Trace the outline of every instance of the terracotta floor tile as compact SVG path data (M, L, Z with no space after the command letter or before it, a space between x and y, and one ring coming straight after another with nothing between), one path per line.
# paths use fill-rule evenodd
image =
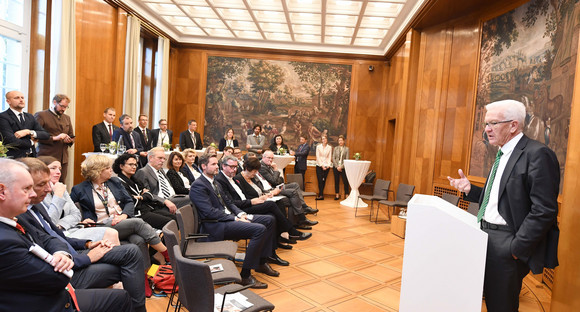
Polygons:
M366 247L359 245L355 242L352 242L348 240L343 240L339 241L326 244L326 246L345 252L353 252L361 249Z
M348 290L354 293L361 292L381 284L378 282L362 276L358 274L349 272L349 273L342 274L336 277L330 278L328 280L339 286Z
M403 247L395 246L391 244L389 245L382 246L375 248L375 250L386 253L392 255L398 256L402 256L404 252L404 251Z
M329 302L342 298L349 295L349 293L340 289L333 285L327 282L323 281L317 282L299 287L293 288L294 291L319 304L323 304Z
M325 257L334 255L342 253L340 252L342 251L333 248L322 246L316 245L318 246L313 246L302 249L301 250L306 253L310 254L317 257Z
M344 272L345 269L326 261L320 260L322 261L317 261L310 263L302 265L300 268L306 271L319 277L329 276L340 272Z
M359 252L354 252L353 255L361 257L371 261L376 262L383 261L387 259L392 259L394 256L381 252L379 252L374 249L365 249L367 250L357 251Z
M289 312L304 311L314 307L317 305L304 300L302 296L299 294L292 293L287 291L280 292L263 296L263 298L274 304L276 312Z

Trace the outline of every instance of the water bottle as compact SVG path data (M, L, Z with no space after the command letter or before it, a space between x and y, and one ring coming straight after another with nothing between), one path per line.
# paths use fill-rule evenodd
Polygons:
M124 150L124 144L123 137L121 134L117 143L117 155L119 155L123 154Z

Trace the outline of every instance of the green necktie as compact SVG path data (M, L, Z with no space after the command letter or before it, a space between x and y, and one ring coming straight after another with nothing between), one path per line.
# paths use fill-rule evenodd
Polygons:
M488 178L489 184L485 191L484 197L479 211L477 217L477 221L480 223L484 215L486 208L487 205L489 201L491 191L497 170L501 157L504 153L499 149L494 163L492 169L489 179Z

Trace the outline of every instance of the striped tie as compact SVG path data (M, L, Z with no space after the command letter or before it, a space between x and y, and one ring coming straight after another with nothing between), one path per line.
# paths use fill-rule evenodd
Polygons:
M168 187L167 182L163 174L158 170L157 172L158 178L162 193L163 193L165 199L170 197L170 192Z
M485 191L483 200L479 211L477 217L478 222L481 222L485 212L487 204L488 204L492 187L501 157L504 153L499 149L494 163L491 172L489 179L488 178L489 184Z

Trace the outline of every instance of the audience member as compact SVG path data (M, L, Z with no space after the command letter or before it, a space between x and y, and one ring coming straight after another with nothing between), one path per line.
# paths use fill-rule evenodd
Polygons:
M12 158L29 157L27 156L36 157L36 150L34 140L48 140L50 136L42 127L31 114L23 111L25 105L25 99L23 93L19 91L11 91L6 93L6 102L10 105L8 109L0 114L0 133L2 136L3 144L13 146L7 151L7 156Z
M182 149L191 148L195 150L201 150L203 147L203 142L200 133L196 132L197 128L197 122L194 120L188 120L188 130L184 131L180 134L179 144Z
M238 140L235 138L234 131L232 128L228 128L223 138L221 138L219 143L218 150L223 152L225 147L230 147L234 148L239 146Z
M56 94L49 109L36 113L35 117L38 123L49 133L50 137L48 140L40 140L38 146L38 156L53 156L61 163L62 167L60 181L64 182L66 178L68 169L68 148L74 144L74 130L69 116L64 113L70 105L70 100L65 94Z
M94 152L101 152L100 145L103 144L109 144L113 139L113 134L119 127L115 126L113 123L116 117L116 112L114 108L109 107L104 110L103 117L104 121L93 126L92 131L92 137L94 148Z
M176 194L180 194L189 195L189 190L190 184L188 179L184 176L181 170L184 165L184 158L180 152L172 152L169 156L167 163L168 170L166 173L170 183Z
M280 149L284 149L285 151L285 153L290 153L290 152L287 145L283 142L283 138L282 135L278 135L280 134L274 136L274 142L270 145L269 149L276 155L280 155L282 154L280 150Z
M249 215L234 205L224 193L214 179L218 172L217 156L209 154L205 154L199 157L199 164L203 172L202 176L193 183L190 192L190 198L199 212L201 219L214 220L218 222L204 222L201 226L201 232L209 234L208 240L212 241L227 240L250 239L241 271L242 285L249 285L253 288L267 288L267 284L257 281L251 274L252 269L271 276L279 276L279 272L272 269L267 262L267 258L273 256L272 250L276 248L275 234L275 222L273 217L268 215Z
M338 146L334 148L332 159L333 170L335 185L335 200L340 200L339 190L340 192L340 178L342 177L343 182L344 186L345 196L349 196L349 185L344 167L344 160L349 158L349 148L345 146L344 136L340 135L338 139Z
M147 153L144 149L139 134L134 131L132 117L124 113L119 119L121 127L114 132L113 137L113 141L119 141L122 135L121 144L124 144L126 148L126 153L146 157Z
M256 153L257 155L261 155L263 151L265 142L266 142L266 138L261 134L262 127L258 124L256 124L253 128L253 134L248 136L247 139L247 146L246 144L247 151Z
M201 172L196 163L195 165L196 154L195 150L191 149L185 149L182 153L184 157L185 163L183 167L181 168L181 172L186 176L188 180L190 186L200 175L201 177Z
M74 268L74 262L69 257L66 245L59 240L48 235L35 228L24 228L15 217L20 214L27 212L27 208L36 194L33 189L33 180L27 169L26 165L10 159L0 159L0 193L2 197L0 204L0 289L2 295L0 310L5 311L25 311L70 312L80 310L85 311L119 311L128 312L133 311L131 299L125 290L115 289L82 289L74 290L69 284L70 278L61 272ZM52 255L52 259L48 262L28 251L34 243Z
M328 174L332 165L332 147L328 143L328 138L323 135L321 139L322 143L317 145L316 150L316 171L318 183L319 192L318 196L315 200L324 200L324 190Z
M295 157L295 163L294 172L295 174L299 173L302 174L303 180L305 183L305 173L307 169L307 158L310 152L310 147L307 141L307 137L301 134L300 139L300 144L294 153Z
M147 115L141 114L138 118L138 123L139 125L137 129L135 129L138 133L141 139L141 141L144 151L149 151L152 147L152 130L147 128L149 120Z
M160 119L158 124L160 128L152 130L151 134L152 138L151 147L163 147L165 143L166 144L172 145L173 131L168 129L168 124L166 119Z

